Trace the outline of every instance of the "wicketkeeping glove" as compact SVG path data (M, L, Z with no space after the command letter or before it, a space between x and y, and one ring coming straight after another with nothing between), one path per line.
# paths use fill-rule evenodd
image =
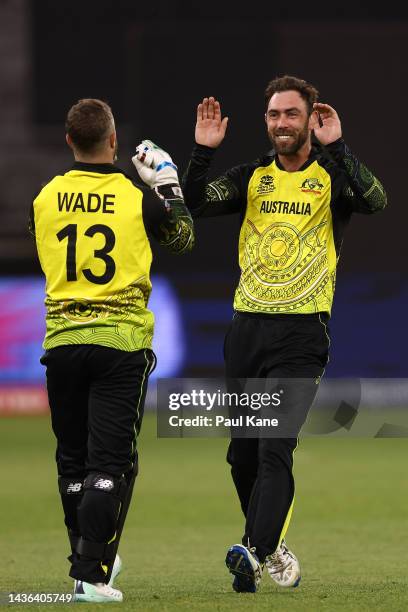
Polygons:
M177 167L173 162L169 154L165 151L149 140L144 140L136 148L136 155L131 159L141 179L149 186L153 189L166 185L179 185L179 181L177 171Z

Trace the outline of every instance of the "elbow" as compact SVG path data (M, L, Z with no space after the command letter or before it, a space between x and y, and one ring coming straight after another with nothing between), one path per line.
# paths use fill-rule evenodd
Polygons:
M382 205L380 209L381 210L385 209L388 205L388 199L386 194L384 192L384 196Z
M376 189L374 189L368 202L370 209L370 213L374 213L379 212L385 209L388 204L387 194L382 185L378 180L375 184Z
M195 236L194 231L192 231L189 238L188 245L187 243L185 252L188 252L192 251L193 248L195 243Z
M172 254L177 255L183 255L190 252L193 248L195 239L193 229L185 235L177 239L170 242L161 242L162 246L166 247Z
M180 244L178 248L174 251L173 251L175 254L182 255L186 254L192 251L193 247L194 247L195 239L194 233L192 230L191 233L188 235L187 239L184 244Z
M370 215L376 213L380 212L385 209L388 204L387 197L384 191L380 197L372 197L367 199L365 198L360 201L355 208L355 212L357 212Z
M374 206L370 207L370 208L369 212L372 214L383 211L387 206L388 205L388 201L386 196L384 193L384 197L380 201L376 202Z

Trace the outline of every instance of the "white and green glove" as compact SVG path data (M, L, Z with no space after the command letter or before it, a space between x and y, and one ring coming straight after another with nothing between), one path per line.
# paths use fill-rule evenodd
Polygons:
M149 187L153 189L160 195L169 197L168 192L172 193L174 197L182 197L177 170L177 166L173 162L169 154L150 140L144 140L136 148L136 155L132 157L132 161L140 177Z

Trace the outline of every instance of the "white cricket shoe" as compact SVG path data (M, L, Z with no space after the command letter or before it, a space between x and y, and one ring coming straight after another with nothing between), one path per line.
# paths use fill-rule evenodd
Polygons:
M117 554L115 558L115 559L111 575L111 577L108 583L108 586L112 587L116 578L121 571L122 569L122 561L119 555Z
M301 578L300 564L297 558L287 547L284 540L283 540L279 548L272 554L266 557L265 562L269 575L279 586L286 587L296 587L299 585Z
M112 588L114 581L122 568L122 562L120 556L116 555L110 579L107 584L101 583L88 583L83 581L77 580L74 581L74 592L73 601L80 602L108 603L111 602L122 602L123 598L122 592L117 589Z
M117 602L123 602L123 597L122 592L109 586L108 584L100 583L88 583L80 580L76 580L75 583L73 599L74 602L108 603Z

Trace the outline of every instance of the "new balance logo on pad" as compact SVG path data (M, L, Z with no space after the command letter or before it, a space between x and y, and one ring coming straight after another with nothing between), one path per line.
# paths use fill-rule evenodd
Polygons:
M81 491L82 487L82 483L80 482L76 482L74 483L70 483L67 488L66 492L67 494L72 493L77 493Z
M105 490L111 490L114 486L114 484L112 480L99 478L95 483L93 487Z

